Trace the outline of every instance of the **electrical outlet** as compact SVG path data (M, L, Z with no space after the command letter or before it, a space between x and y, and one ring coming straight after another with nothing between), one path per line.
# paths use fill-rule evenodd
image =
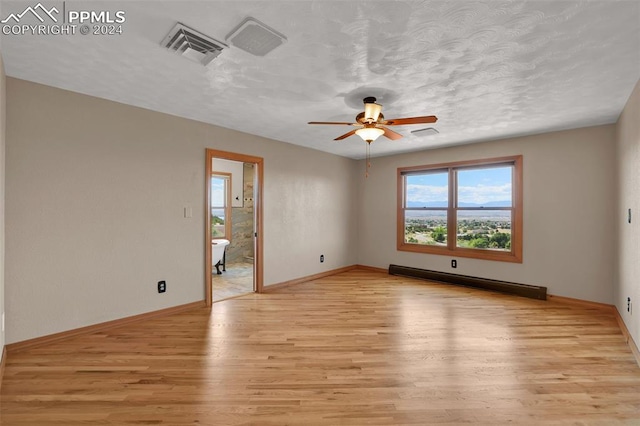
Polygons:
M451 267L453 268L457 268L457 260L453 259L451 261Z
M627 299L627 311L630 313L632 313L632 306L631 299L629 296Z
M157 283L157 287L158 293L162 293L166 292L166 281L162 280Z
M320 263L323 263L324 261L324 255L320 255Z

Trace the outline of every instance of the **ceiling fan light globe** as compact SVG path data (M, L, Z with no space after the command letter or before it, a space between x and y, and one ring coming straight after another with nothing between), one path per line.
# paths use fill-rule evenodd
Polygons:
M370 143L375 140L384 133L384 130L376 127L366 127L356 130L356 134L360 137L365 141Z

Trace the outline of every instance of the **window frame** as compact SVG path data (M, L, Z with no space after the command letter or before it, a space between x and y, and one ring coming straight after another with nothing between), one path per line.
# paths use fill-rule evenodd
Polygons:
M523 233L523 155L501 157L417 166L401 167L397 169L397 251L403 251L441 255L518 263L522 263ZM457 207L457 170L469 170L503 166L512 166L512 207L489 208L485 210L511 210L511 252L485 249L457 247L457 211L464 211L481 210L481 208L464 208ZM410 243L405 241L405 211L410 209L405 208L406 192L406 175L443 171L448 173L448 206L444 208L424 208L424 210L447 210L447 246L441 246Z

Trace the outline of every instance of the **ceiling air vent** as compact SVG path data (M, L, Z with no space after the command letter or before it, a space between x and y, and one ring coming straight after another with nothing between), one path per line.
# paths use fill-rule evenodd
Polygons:
M161 45L174 52L189 59L200 63L205 66L218 56L227 45L192 29L178 22L176 25L162 41Z
M287 40L285 36L257 20L253 18L249 17L244 20L226 37L226 41L238 48L257 56L264 56L268 53L282 44Z
M428 127L430 128L425 128L411 131L411 133L417 136L428 136L432 135L439 134L438 130L432 127Z

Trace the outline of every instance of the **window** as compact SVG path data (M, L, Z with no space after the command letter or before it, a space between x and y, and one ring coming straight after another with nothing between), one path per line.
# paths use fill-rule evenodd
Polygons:
M231 231L231 191L231 173L216 172L211 175L211 235L213 239L230 239Z
M522 156L515 156L482 160L402 168L398 168L398 250L522 263Z

